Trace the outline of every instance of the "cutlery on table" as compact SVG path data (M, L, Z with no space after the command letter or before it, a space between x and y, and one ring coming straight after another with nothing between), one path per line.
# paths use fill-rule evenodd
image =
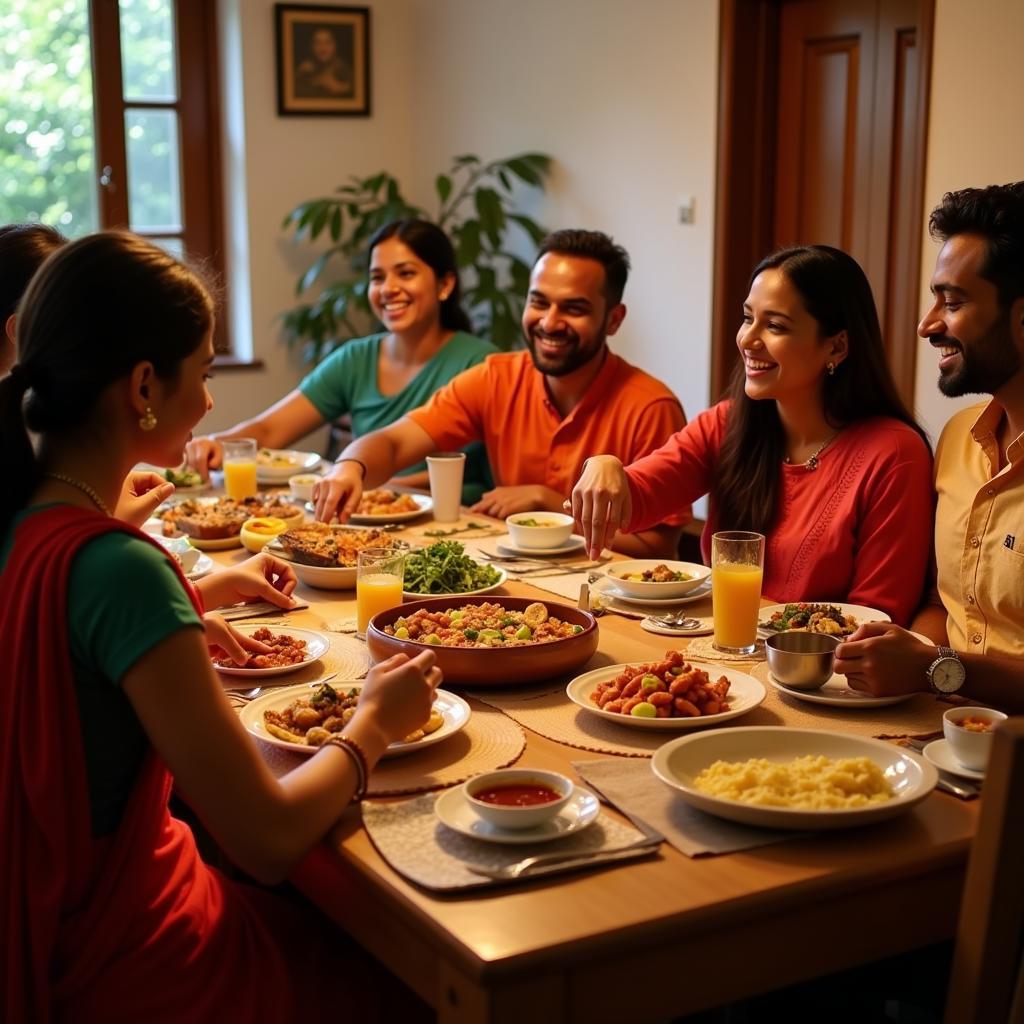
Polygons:
M258 686L245 691L235 690L228 690L226 692L231 700L246 703L258 696L265 690L274 688L276 686L285 686L293 684L286 682L275 684L269 684L265 686ZM311 687L317 686L330 681L336 678L339 673L333 672L307 684Z
M697 629L700 625L700 620L688 615L684 612L676 612L658 616L648 616L656 624L670 628L688 630Z
M613 850L596 850L585 852L568 852L544 854L528 857L509 865L495 868L466 864L467 869L476 874L498 880L510 880L519 878L537 868L543 868L550 865L559 865L563 867L585 866L594 861L601 863L632 859L653 854L662 841L660 837L646 837L638 842Z
M980 782L955 776L938 768L938 779L937 788L963 799L968 800L977 798L980 794L981 788ZM923 752L924 747L933 739L942 737L940 732L923 739L907 737L900 740L900 744L919 753Z

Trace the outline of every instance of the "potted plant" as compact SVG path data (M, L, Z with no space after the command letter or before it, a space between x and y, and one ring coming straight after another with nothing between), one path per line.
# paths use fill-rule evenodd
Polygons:
M338 187L334 196L303 201L287 215L282 226L292 231L294 241L315 241L323 237L330 243L298 278L296 293L300 297L318 283L329 269L335 275L313 300L299 304L282 315L287 343L303 345L304 360L315 364L348 339L365 335L377 328L368 303L366 273L368 240L379 227L395 219L411 217L429 218L447 231L454 244L466 302L476 331L501 348L512 348L520 338L520 318L531 269L509 249L510 234L518 227L537 245L547 231L529 217L514 211L512 201L517 182L542 190L551 161L546 155L530 153L484 163L475 155L456 156L449 171L435 177L437 211L432 215L405 200L397 180L385 171Z

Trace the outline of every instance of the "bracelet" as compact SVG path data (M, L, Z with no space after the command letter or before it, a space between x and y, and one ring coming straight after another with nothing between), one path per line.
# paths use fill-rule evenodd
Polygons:
M361 801L366 795L369 772L368 760L360 745L350 737L338 734L333 734L324 741L324 745L334 745L345 751L351 758L356 768L357 784L352 799L355 802Z
M346 458L339 458L335 461L335 465L339 465L345 462L354 462L361 468L362 474L362 479L365 480L367 473L367 468L365 463L358 459L344 457Z

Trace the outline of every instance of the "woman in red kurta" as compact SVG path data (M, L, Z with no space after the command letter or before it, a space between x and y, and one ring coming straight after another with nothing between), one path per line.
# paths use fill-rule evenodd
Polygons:
M231 882L201 862L190 829L167 812L171 778L231 858L261 881L276 881L333 825L384 748L427 717L439 674L428 659L379 665L367 680L359 710L340 738L280 780L273 777L225 700L206 648L197 597L162 548L111 514L130 468L138 462L177 465L192 428L211 404L205 382L212 359L212 302L198 278L162 250L131 235L110 232L73 242L46 261L25 296L18 323L18 362L0 386L0 467L8 484L0 495L0 627L6 645L0 695L0 1012L3 1021L166 1022L364 1018L374 1002L374 970L340 937L326 934L316 919L266 892Z
M867 279L853 258L831 247L811 246L783 250L763 260L754 271L737 338L741 357L728 399L705 411L653 453L625 468L610 455L590 458L573 492L572 508L593 553L620 527L630 533L659 521L674 508L710 493L711 511L701 542L707 560L711 532L724 529L753 530L767 534L763 595L777 601L846 601L881 609L902 625L909 622L920 600L929 564L933 515L930 449L924 435L899 398L886 365L877 314Z

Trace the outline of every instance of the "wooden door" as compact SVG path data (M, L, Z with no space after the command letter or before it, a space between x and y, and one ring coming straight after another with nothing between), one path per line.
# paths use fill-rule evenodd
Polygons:
M721 395L736 359L734 336L750 270L763 255L779 246L803 243L830 244L850 252L865 269L874 291L890 362L899 389L909 403L913 396L924 145L932 0L723 0L718 206L711 400Z

